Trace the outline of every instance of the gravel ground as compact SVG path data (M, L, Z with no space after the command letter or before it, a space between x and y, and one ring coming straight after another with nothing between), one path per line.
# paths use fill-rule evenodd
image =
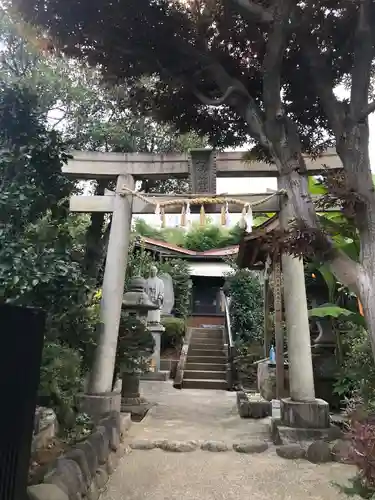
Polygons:
M314 499L319 500L348 500L333 483L345 484L356 472L353 467L336 463L315 465L305 460L288 460L278 457L272 444L265 453L243 454L232 451L232 443L268 439L268 420L248 420L239 418L236 407L236 394L224 391L198 390L175 390L169 382L142 382L142 395L156 404L142 422L132 424L128 441L147 440L190 441L215 440L227 443L231 451L215 452L198 450L190 452L169 452L158 449L146 450L134 450L123 458L109 482L100 500L238 500L242 498L252 500L290 500Z

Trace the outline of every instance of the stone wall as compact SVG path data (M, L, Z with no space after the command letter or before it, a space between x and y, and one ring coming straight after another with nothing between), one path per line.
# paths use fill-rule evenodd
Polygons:
M123 443L131 422L130 415L114 412L100 420L93 433L85 440L77 444L56 460L49 468L40 484L29 486L27 491L29 500L98 500L101 492L104 488L110 476L116 468L120 459L127 451L127 446Z

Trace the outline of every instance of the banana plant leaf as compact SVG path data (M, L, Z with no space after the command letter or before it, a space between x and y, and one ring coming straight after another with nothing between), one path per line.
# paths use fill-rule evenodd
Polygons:
M333 318L340 319L344 318L353 323L364 327L366 326L364 318L360 314L338 306L327 303L309 310L309 317L320 318Z

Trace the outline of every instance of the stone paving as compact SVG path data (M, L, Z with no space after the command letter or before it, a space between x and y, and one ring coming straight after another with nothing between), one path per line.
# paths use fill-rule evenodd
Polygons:
M161 449L135 450L123 458L118 468L111 478L101 500L208 500L226 500L246 498L268 500L274 499L287 500L298 500L304 498L319 500L346 500L346 496L340 493L334 483L344 484L356 471L351 466L335 463L315 465L305 460L286 460L277 456L272 445L264 452L255 454L239 453L233 450L233 444L250 442L263 443L268 439L268 420L246 420L238 418L236 404L236 395L225 391L203 390L175 390L169 382L142 382L142 395L156 404L142 422L133 424L129 436L130 444L137 442L152 443L168 443L172 446L163 449L172 449L176 443L192 444L193 452L168 452ZM203 451L200 447L204 441L220 442L226 451ZM203 445L207 450L211 447Z

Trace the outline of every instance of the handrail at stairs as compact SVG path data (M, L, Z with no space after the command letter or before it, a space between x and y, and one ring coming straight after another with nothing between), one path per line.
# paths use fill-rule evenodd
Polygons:
M227 376L228 390L234 390L238 384L238 380L236 364L236 359L237 355L236 348L233 337L231 328L230 313L229 315L230 298L226 296L222 289L220 292L223 306L224 310L225 319L224 332L224 343L226 347L227 351Z
M186 332L181 350L180 359L179 359L173 384L173 387L177 389L182 389L182 385L187 357L188 352L190 343L191 335L191 329L189 326L186 330Z

